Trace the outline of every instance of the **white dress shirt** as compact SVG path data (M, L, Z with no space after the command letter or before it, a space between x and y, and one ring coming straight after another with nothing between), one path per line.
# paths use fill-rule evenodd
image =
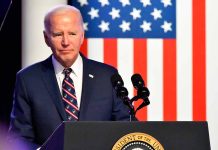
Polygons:
M74 63L70 68L72 69L72 73L70 75L74 83L75 89L77 100L78 108L80 108L81 99L82 87L83 71L83 63L82 59L80 55L78 55L78 56ZM65 76L63 72L64 68L55 58L52 54L52 61L54 68L56 76L56 77L61 94L62 94L62 84L64 77Z

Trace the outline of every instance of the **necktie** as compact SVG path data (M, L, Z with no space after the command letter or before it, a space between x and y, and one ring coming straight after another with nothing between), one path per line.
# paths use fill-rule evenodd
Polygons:
M63 72L65 75L65 77L62 84L63 104L64 102L65 109L67 116L68 120L73 121L77 121L78 119L78 114L79 110L78 109L77 100L75 92L75 90L74 86L73 81L70 77L70 72L71 74L72 70L71 68L66 68L68 69L64 69Z

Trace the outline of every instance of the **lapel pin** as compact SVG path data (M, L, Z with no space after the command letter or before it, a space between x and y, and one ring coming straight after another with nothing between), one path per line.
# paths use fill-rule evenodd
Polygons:
M93 78L95 77L91 74L89 74L90 79L91 78Z

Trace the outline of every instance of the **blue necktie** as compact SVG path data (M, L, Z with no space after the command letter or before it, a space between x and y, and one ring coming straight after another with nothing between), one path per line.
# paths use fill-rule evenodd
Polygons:
M72 79L70 78L70 74L72 71L72 69L70 68L66 68L68 69L64 69L63 72L65 75L65 77L62 84L62 89L63 101L65 108L66 113L67 115L67 119L71 121L76 121L78 120L78 116L79 108L78 110L77 100L75 92L74 84Z

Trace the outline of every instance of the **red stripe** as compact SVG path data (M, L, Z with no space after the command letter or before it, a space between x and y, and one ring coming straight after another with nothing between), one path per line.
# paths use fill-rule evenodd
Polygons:
M200 0L202 1L197 0L193 0L193 120L196 121L205 121L206 119L206 58L205 33L205 0Z
M71 87L71 88L75 89L74 86L75 85L73 85L66 80L63 81Z
M69 111L70 110L65 109L66 112L76 119L78 119L78 117Z
M172 39L165 39L167 40L163 40L163 99L164 121L176 121L177 119L177 113L176 96L177 92L176 94L176 40Z
M87 49L87 41L89 40L85 39L84 40L82 46L81 44L80 52L84 53L83 54L83 55L88 56Z
M75 106L75 105L65 98L63 96L63 100L70 105L75 109L78 111L80 110Z
M116 69L117 67L117 40L115 39L104 39L104 63L114 66Z
M64 91L69 95L76 100L77 100L76 96L75 96L69 92L65 89L63 88Z
M145 39L134 39L134 73L139 73L142 77L144 80L146 86L147 84L147 52L147 40ZM144 121L148 120L147 119L147 107L144 107L137 112L136 116L139 120ZM140 100L134 103L135 108L136 108L140 105L142 101ZM134 95L136 95L136 91L134 91Z

